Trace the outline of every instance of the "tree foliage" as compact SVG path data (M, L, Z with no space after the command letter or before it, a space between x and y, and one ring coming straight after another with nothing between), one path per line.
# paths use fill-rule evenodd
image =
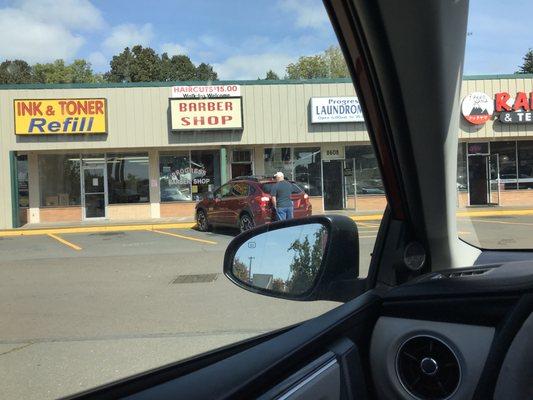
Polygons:
M26 61L20 60L6 60L0 64L0 84L16 84L31 83L33 79L32 74L32 70L30 66Z
M218 76L211 65L204 63L200 63L196 69L196 79L200 81L214 81L218 80Z
M74 60L71 64L67 65L61 58L51 63L35 64L32 68L32 82L49 84L54 83L95 83L101 81L101 76L94 74L91 67L91 64L85 60L81 59Z
M280 79L278 75L272 70L269 70L266 74L265 80L278 80Z
M314 234L313 244L312 245L307 235L304 240L298 239L291 244L289 251L294 251L293 259L290 265L291 274L286 283L287 291L293 294L302 294L309 290L312 286L322 262L324 245L326 238L326 229L323 227Z
M305 79L328 78L341 78L350 77L349 72L342 53L339 47L331 46L321 54L309 56L301 56L296 63L291 63L286 67L287 77L290 79Z
M247 266L240 260L237 258L234 259L233 268L233 272L235 276L236 277L243 282L248 283L250 279L249 270Z
M533 50L529 48L529 51L524 55L523 60L523 64L519 67L520 69L516 72L524 74L526 73L530 74L533 73Z
M160 81L187 81L196 79L196 68L188 56L184 55L174 55L170 58L167 53L163 53L161 57L161 74Z

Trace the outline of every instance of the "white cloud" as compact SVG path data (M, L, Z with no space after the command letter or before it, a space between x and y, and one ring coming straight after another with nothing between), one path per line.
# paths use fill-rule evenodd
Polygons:
M109 62L108 58L104 56L105 55L100 52L94 52L90 54L89 53L88 60L91 64L92 68L96 71L100 71L105 70L108 66L109 68Z
M329 26L329 20L325 9L321 2L314 0L281 0L279 4L284 11L294 13L296 18L295 21L295 26L299 28L309 28L322 29Z
M60 58L68 60L72 59L76 54L85 41L82 37L71 32L63 26L54 24L14 8L5 8L0 10L0 59L23 59L29 63L42 62L48 62Z
M17 4L17 8L26 15L49 24L60 25L67 28L78 31L85 31L104 28L104 19L100 11L87 0L20 0Z
M126 47L131 47L138 44L144 46L149 45L154 36L152 24L147 23L141 26L133 24L123 24L115 26L111 31L111 34L104 40L103 45L104 48L109 51L115 53L122 51Z
M294 61L294 57L286 54L276 53L259 54L239 55L230 57L220 63L215 63L214 68L218 75L219 79L225 80L238 79L251 79L264 78L267 71L272 70L278 74L282 78L285 73L285 67L290 63Z
M166 53L170 56L176 55L187 54L187 49L183 46L181 44L175 43L165 43L161 45L161 53Z

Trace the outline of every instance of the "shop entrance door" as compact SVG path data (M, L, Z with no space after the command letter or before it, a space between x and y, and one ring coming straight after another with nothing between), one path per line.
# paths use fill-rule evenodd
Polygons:
M333 160L329 161L323 161L323 174L324 210L340 210L344 208L344 196L343 173L343 160Z
M82 182L83 216L84 219L91 219L106 218L107 193L106 174L105 164L91 164L82 166Z
M489 205L489 194L490 193L489 186L489 157L486 155L470 155L468 158L469 193L470 205Z

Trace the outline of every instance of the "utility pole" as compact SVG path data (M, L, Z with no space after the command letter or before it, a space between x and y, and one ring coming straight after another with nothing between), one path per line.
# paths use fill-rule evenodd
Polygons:
M252 285L252 261L256 258L253 256L249 256L249 284Z

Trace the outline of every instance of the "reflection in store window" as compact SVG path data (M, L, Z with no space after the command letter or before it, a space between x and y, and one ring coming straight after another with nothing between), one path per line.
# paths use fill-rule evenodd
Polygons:
M322 195L321 168L321 155L319 146L314 148L294 148L294 179L309 195L316 196Z
M80 192L81 188L80 183L80 159L79 155L39 155L38 159L39 169L40 197L41 206L52 206L50 207L80 205Z
M518 149L518 158L519 162L518 166L519 174L519 189L533 189L533 141L517 141Z
M161 153L159 158L160 178L160 188L161 202L188 201L192 201L191 186L191 174L189 152L177 152L175 153Z
M504 142L490 142L490 151L491 155L498 154L500 178L505 190L517 189L516 152L516 141L506 141Z
M275 173L280 171L284 173L286 179L292 180L294 179L292 171L291 153L291 149L287 147L282 148L264 148L264 162L265 174L268 176L273 176Z
M219 151L209 151L201 150L199 151L191 151L191 170L192 184L191 189L193 200L197 201L202 199L209 191L213 191L216 187L220 186L220 156Z
M465 147L465 143L458 143L457 164L457 189L460 191L467 191L468 186L467 181L467 164L466 166L467 161Z
M145 203L149 202L149 164L147 152L138 154L107 154L108 194L109 204L134 203Z
M354 165L355 171L355 190L357 195L375 194L384 195L384 190L377 162L372 147L369 145L363 145L359 146L347 146L345 154L347 165ZM353 189L351 189L351 193L347 193L350 195L353 194Z

